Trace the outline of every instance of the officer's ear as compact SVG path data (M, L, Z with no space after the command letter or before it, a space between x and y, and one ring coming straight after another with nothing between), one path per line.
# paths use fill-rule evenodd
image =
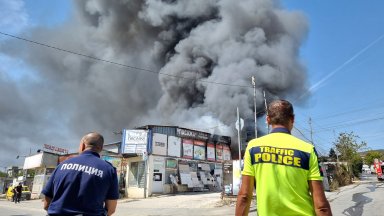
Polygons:
M267 114L266 119L266 121L269 126L270 124L270 118Z
M80 142L79 149L79 153L83 152L85 150L86 146L83 140L83 138Z

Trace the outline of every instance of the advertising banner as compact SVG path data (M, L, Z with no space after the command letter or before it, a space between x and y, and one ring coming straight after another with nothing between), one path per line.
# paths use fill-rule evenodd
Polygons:
M165 134L153 133L152 149L152 153L157 155L161 155L166 156L167 152L167 135Z
M231 154L229 146L225 145L223 145L223 160L231 160Z
M194 143L194 159L199 160L205 160L205 142L195 140Z
M207 146L207 160L211 161L215 161L215 148L213 143L208 143Z
M181 138L173 136L169 136L168 139L168 156L181 157Z
M189 139L182 139L183 147L183 157L185 158L192 159L193 157L193 141Z
M124 128L123 132L122 143L122 151L120 151L124 154L133 154L137 153L142 154L140 153L146 152L147 146L148 132L145 130L125 130Z
M223 145L219 143L217 144L216 145L216 160L218 161L222 161L223 159Z

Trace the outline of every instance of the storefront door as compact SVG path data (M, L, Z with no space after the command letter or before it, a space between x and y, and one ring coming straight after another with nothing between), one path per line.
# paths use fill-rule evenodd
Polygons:
M164 164L165 159L162 157L154 157L153 162L153 176L152 193L163 193L164 177L165 179L164 173L165 175L165 162Z

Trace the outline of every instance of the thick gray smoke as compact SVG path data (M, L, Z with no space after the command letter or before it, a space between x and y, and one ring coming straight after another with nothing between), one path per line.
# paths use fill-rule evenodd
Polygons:
M238 106L244 119L253 117L253 90L251 84L251 75L256 77L258 111L263 109L262 90L266 91L268 98L296 96L306 89L306 73L298 58L299 47L307 32L307 22L301 13L284 11L275 0L245 0L240 2L231 0L145 0L119 1L98 0L76 1L71 19L59 26L52 28L35 27L20 36L86 55L144 69L140 70L98 61L14 39L0 41L0 52L8 57L17 59L30 70L15 80L0 69L0 129L2 149L0 163L15 163L15 155L25 155L46 143L75 150L82 134L89 131L99 131L105 135L107 142L117 141L121 137L113 135L114 131L148 124L181 126L226 135L232 135Z

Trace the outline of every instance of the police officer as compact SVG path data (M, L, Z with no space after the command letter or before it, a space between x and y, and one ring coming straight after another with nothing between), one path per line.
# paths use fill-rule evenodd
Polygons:
M244 154L244 168L242 172L242 184L237 198L236 213L237 216L248 215L249 208L252 198L255 183L256 183L257 209L259 216L298 215L324 215L328 216L332 215L329 203L325 196L322 181L323 177L319 167L317 155L314 146L295 137L290 134L293 127L294 119L293 107L287 100L277 100L270 103L267 114L267 123L272 126L272 130L270 134L250 141Z
M42 192L45 196L44 201L44 209L47 210L49 215L111 215L115 212L118 196L118 184L116 170L111 164L101 159L99 154L103 147L104 140L103 136L96 132L92 132L85 135L81 140L79 148L80 155L64 161L56 168Z
M20 203L22 192L22 183L20 182L14 189L15 198L14 201L16 203Z

